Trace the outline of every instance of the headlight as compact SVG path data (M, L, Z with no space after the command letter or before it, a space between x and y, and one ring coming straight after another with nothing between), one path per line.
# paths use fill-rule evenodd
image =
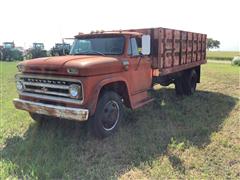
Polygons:
M16 83L16 87L18 91L23 91L24 87L21 81L17 81Z
M23 64L19 64L18 66L17 64L17 67L19 71L19 72L23 72L25 69L24 65Z
M77 72L79 72L77 68L68 68L67 70L68 74L70 74L75 75L79 73Z
M69 86L69 92L71 97L74 98L79 98L81 95L81 87L80 86L76 84L73 84Z

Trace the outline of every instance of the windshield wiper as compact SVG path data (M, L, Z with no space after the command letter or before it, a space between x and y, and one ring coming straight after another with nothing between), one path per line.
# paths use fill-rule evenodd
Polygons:
M99 54L105 56L105 54L101 52L97 51L85 51L81 53L77 53L73 55L85 55L90 53Z

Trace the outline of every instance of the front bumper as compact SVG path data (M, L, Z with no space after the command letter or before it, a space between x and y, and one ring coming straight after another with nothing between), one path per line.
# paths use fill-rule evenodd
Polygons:
M88 119L89 111L88 109L73 108L61 106L52 105L41 103L40 103L29 101L18 99L14 99L13 102L16 108L19 109L34 113L41 114L45 115L52 116L65 119L81 121L85 121Z

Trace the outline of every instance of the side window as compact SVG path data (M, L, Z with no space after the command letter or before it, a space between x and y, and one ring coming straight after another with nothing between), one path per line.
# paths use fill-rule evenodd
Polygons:
M128 55L137 56L139 55L138 46L136 38L131 38L129 44L131 45L129 46L128 47Z
M132 53L131 42L129 38L128 43L128 55L132 55Z

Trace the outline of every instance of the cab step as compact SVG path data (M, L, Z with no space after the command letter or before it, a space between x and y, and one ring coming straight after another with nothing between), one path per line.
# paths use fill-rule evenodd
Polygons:
M148 92L149 91L144 91L142 92L141 92L132 96L131 95L132 107L134 109L144 106L144 105L149 103L153 101L155 99L151 97L149 97Z

